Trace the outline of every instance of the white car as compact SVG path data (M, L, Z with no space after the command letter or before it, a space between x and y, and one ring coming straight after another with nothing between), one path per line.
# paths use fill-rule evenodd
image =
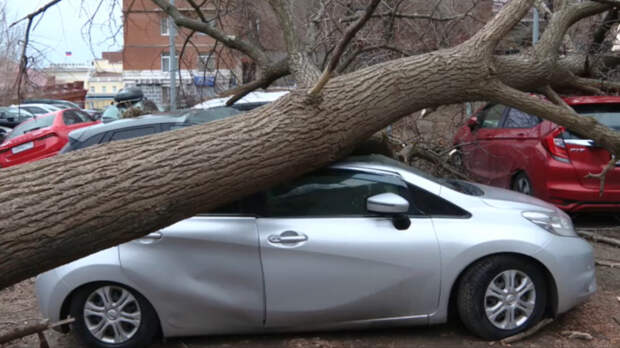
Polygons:
M23 109L37 116L57 111L65 109L59 106L47 104L22 104L20 105L11 105L11 107L13 107Z

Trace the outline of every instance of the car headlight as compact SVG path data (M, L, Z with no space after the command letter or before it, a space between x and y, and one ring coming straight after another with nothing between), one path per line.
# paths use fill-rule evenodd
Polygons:
M535 224L552 233L560 236L573 237L578 237L575 231L570 217L563 212L558 212L550 213L538 211L526 211L522 213L523 217Z

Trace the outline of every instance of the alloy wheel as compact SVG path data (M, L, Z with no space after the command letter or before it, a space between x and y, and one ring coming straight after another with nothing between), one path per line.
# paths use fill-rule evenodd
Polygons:
M515 269L503 271L491 281L486 290L484 298L484 307L487 318L494 327L508 331L522 326L532 315L534 311L536 303L536 291L533 281L524 273Z
M140 306L135 297L126 289L116 286L109 285L95 289L87 298L83 310L83 318L89 332L101 342L117 344L126 342L134 336L140 327L142 316Z

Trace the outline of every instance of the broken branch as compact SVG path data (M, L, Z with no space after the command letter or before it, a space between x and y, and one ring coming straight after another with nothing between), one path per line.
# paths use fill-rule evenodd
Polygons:
M364 15L348 28L343 37L337 46L336 50L331 58L331 59L315 85L308 93L309 95L314 97L318 95L323 87L329 80L333 72L337 66L342 55L350 42L357 33L365 24L368 21L381 0L372 0L365 11Z
M71 323L74 321L74 318L67 318L67 319L51 324L50 324L48 319L41 320L37 323L22 327L15 328L7 333L0 336L0 345L20 338L34 334L37 334L46 330Z
M584 238L595 242L599 242L603 243L617 247L620 247L620 240L595 233L581 230L577 230L577 233Z
M613 168L615 167L616 160L614 154L612 154L610 160L600 173L596 174L592 173L587 174L584 178L595 178L600 180L600 185L599 196L603 196L604 191L604 187L607 173Z
M541 330L541 329L554 321L552 318L546 318L533 327L525 331L515 335L503 339L499 342L503 345L509 344L524 340L524 339L529 337Z

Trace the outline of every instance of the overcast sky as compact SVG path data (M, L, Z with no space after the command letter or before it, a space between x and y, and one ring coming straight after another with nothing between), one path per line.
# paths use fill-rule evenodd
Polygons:
M92 60L95 56L100 57L102 51L117 50L122 49L122 30L116 34L116 42L111 38L119 28L122 23L121 18L121 0L63 0L34 21L36 25L31 34L31 41L36 49L40 50L44 54L37 62L39 66L46 66L52 63L86 63ZM11 19L18 19L34 11L50 1L48 0L5 0L7 4L7 9ZM87 29L85 25L88 20L96 11L96 14L91 32L92 46L88 41ZM29 51L29 55L36 55L34 51ZM116 1L116 6L112 11L112 5ZM72 52L71 56L67 56L65 52ZM101 2L100 9L96 10Z

